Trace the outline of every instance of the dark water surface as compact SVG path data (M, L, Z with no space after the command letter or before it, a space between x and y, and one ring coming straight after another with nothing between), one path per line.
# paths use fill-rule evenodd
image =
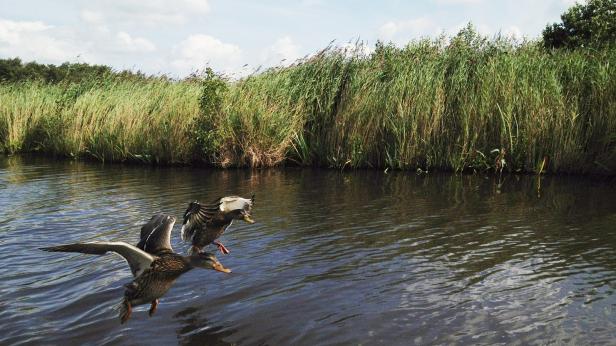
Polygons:
M0 344L38 343L51 344L285 344L577 344L616 343L616 189L609 183L569 177L544 177L538 192L536 177L507 177L499 191L494 177L398 173L367 171L343 172L327 170L213 170L189 168L157 168L36 160L14 157L0 160ZM256 192L255 225L236 222L221 239L232 253L218 258L235 272L229 275L196 269L182 276L163 299L156 314L149 319L146 306L138 307L127 324L121 326L114 308L122 298L124 284L132 280L127 265L118 257L42 252L37 247L76 241L116 240L137 243L139 228L154 212L169 212L180 218L189 200L209 200L223 194L247 194ZM185 253L189 246L179 242L179 221L172 237L175 250Z

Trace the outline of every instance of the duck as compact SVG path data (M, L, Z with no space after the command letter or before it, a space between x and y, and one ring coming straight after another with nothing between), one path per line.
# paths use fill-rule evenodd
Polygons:
M191 254L199 252L206 246L210 244L216 245L222 254L229 254L230 252L218 239L232 223L235 220L242 220L250 224L255 222L252 218L251 213L254 202L254 194L249 198L245 198L237 196L229 196L218 198L209 204L202 204L196 201L190 203L183 216L184 220L181 230L181 237L186 242L191 242L192 246L189 251Z
M118 254L126 260L133 275L133 281L125 286L124 296L120 306L120 321L123 325L130 317L134 306L150 303L149 316L154 314L161 298L181 275L195 268L209 269L225 273L231 273L230 269L224 267L212 253L204 252L184 256L174 252L171 246L170 239L172 229L176 221L175 217L162 214L156 214L141 228L140 241L136 246L120 241L76 243L39 248L42 250L52 252L72 252L88 254L101 255L111 252Z

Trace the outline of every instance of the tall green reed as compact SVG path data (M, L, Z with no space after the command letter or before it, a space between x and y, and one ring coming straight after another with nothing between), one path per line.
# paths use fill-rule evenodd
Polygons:
M199 81L171 81L167 79L126 80L111 78L79 83L54 85L31 82L0 85L0 148L7 153L35 151L62 155L94 157L100 160L181 163L202 162L220 167L239 166L259 167L290 164L344 168L363 167L459 171L501 169L528 172L535 171L614 174L616 169L616 50L612 48L597 50L547 51L535 42L514 42L501 38L488 40L467 27L454 37L415 41L403 47L379 43L369 55L356 50L331 47L288 66L275 67L233 82L209 70Z

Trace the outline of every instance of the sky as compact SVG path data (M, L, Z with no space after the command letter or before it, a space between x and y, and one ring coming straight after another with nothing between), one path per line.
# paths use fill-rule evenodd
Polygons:
M559 22L560 15L576 0L485 0L351 1L299 0L295 1L185 0L114 0L84 1L0 0L0 58L18 57L25 61L35 61L43 63L81 62L109 65L117 69L139 70L148 74L165 74L176 77L182 77L210 65L214 70L232 75L245 75L258 68L286 64L324 48L332 41L340 47L360 39L370 49L379 40L402 46L413 39L454 34L470 21L480 33L492 37L498 33L519 38L538 38L547 23Z

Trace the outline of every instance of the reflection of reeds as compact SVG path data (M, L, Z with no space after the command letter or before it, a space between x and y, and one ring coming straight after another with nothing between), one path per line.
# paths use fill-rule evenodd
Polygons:
M0 145L5 152L38 151L70 155L87 155L103 160L185 163L197 160L220 166L271 166L286 162L310 166L347 167L382 167L430 170L502 169L483 154L497 147L506 152L507 170L533 172L583 172L614 173L616 167L616 49L547 52L534 43L513 44L503 40L488 41L467 29L450 40L418 41L401 48L379 44L369 57L332 47L291 66L271 69L235 82L224 82L224 88L209 91L218 106L199 105L207 88L193 82L145 81L123 81L63 87L30 83L0 86Z

